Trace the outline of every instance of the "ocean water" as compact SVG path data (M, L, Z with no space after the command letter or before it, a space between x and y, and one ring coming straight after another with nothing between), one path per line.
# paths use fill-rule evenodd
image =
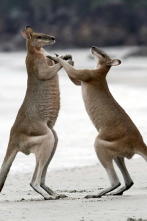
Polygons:
M89 118L85 110L81 94L81 89L79 86L75 86L68 78L64 70L59 71L61 98L61 109L55 127L59 140L57 150L53 159L49 166L49 170L57 170L94 165L99 163L94 150L94 142L97 132ZM135 58L123 59L124 55L132 50L132 48L105 48L104 50L114 57L122 60L122 64L116 67L112 67L107 78L110 90L113 95L118 102L127 112L139 129L144 138L144 141L147 142L147 99L146 101L147 93L147 58ZM0 53L0 135L0 166L4 158L9 138L10 129L14 122L16 115L25 95L27 79L25 64L25 60L26 52L14 52L10 53ZM75 50L69 50L55 51L59 54L71 53L75 62L75 67L80 68L93 68L96 66L95 61L91 58L89 49L77 49ZM34 170L35 164L35 159L33 154L27 156L19 152L11 168L11 173L22 172L26 173Z

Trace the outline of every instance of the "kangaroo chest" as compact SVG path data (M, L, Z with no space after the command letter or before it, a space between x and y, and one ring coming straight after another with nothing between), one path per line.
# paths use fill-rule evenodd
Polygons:
M84 82L84 84L82 81L82 95L84 102L86 110L90 118L97 129L99 128L100 122L100 115L99 115L101 111L100 108L98 95L94 88L90 87L89 85Z
M60 94L59 89L58 76L56 76L56 77L48 81L44 81L42 85L39 86L37 91L36 98L37 99L36 101L38 108L38 114L42 120L46 120L49 125L54 125L55 122L57 118L60 106Z
M56 75L56 76L49 80L42 81L36 80L37 81L34 80L31 84L32 81L28 83L28 87L25 99L23 105L23 109L27 110L26 111L27 118L41 120L47 123L49 127L53 127L56 121L60 107L60 95L59 86L58 75Z

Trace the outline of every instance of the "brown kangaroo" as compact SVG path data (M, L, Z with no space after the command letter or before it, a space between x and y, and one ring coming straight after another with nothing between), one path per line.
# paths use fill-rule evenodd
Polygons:
M58 77L57 72L63 67L59 64L54 64L54 62L46 57L47 53L42 47L45 45L49 45L55 43L55 37L40 33L35 33L31 27L27 26L25 30L22 30L22 35L27 41L27 51L26 64L28 75L27 89L25 97L22 105L20 108L10 134L10 138L6 154L0 172L0 192L4 185L6 178L16 154L20 151L26 154L34 153L36 158L36 166L32 180L30 184L33 189L44 197L44 199L56 199L61 197L65 197L65 195L58 195L45 185L45 181L47 169L50 162L54 155L56 148L58 140L56 132L53 128L57 118L60 106L60 97ZM62 56L63 59L67 57L66 56Z
M124 158L130 159L135 154L140 154L147 161L147 148L140 133L130 118L113 97L109 90L106 79L107 74L111 67L121 64L120 60L116 59L112 59L105 53L101 50L96 47L92 47L91 50L92 54L97 62L97 68L93 70L84 69L76 69L68 64L67 62L60 58L56 58L52 57L53 60L60 63L64 68L69 76L78 81L77 85L81 84L82 90L82 94L86 109L89 116L99 133L95 141L95 150L98 157L101 163L105 169L108 175L110 182L110 187L106 188L100 192L96 195L89 195L85 198L95 198L100 197L113 190L120 186L120 182L116 173L113 166L113 160L115 161L121 172L124 178L125 185L112 195L122 195L124 191L130 188L134 184L127 170L125 165Z

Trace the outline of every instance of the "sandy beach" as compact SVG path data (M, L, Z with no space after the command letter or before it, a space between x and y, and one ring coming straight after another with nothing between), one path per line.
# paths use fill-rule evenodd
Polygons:
M97 132L88 117L82 100L80 87L75 87L69 80L63 70L59 73L60 77L61 101L61 110L55 126L59 139L58 147L54 158L49 166L47 176L47 185L58 193L63 193L67 195L67 198L58 200L46 201L29 186L33 173L35 165L34 155L26 156L21 153L18 154L12 166L4 187L0 195L0 221L16 221L20 220L35 221L113 221L125 221L129 218L147 220L147 166L145 161L140 157L130 160L126 160L127 167L135 184L131 189L125 192L123 196L105 196L101 198L93 199L85 199L84 196L97 193L102 188L108 187L109 183L106 173L104 169L99 162L94 151L93 145ZM124 61L123 57L130 48L116 48L114 49L108 48L105 50L113 56L122 60L122 64L118 67L113 68L108 76L108 83L111 91L116 99L127 112L139 129L146 143L147 143L147 104L146 100L147 90L147 67L146 58L130 58ZM0 79L0 141L1 145L0 150L0 167L4 157L8 142L10 129L14 121L19 108L23 100L26 89L26 84L27 80L25 66L25 52L14 53L1 53L0 56L2 61ZM89 59L89 49L85 50L61 51L56 53L61 54L72 53L75 61L75 66L79 68L93 68L95 64L94 60ZM122 184L124 184L123 179L117 167L116 168ZM9 60L9 67L7 64Z
M146 162L141 158L129 160L127 160L127 165L135 184L131 189L125 192L123 196L105 196L101 198L93 199L85 199L84 196L93 193L97 193L100 189L109 185L108 179L102 166L98 164L96 166L80 168L69 170L56 171L48 172L47 181L48 185L57 192L66 194L67 198L58 200L46 201L28 186L32 175L31 173L23 174L9 175L3 191L0 195L0 220L3 221L16 220L14 221L23 220L31 221L34 220L38 221L42 220L47 221L47 220L56 221L95 221L100 220L109 221L123 221L129 218L140 219L138 218L147 219L147 183Z

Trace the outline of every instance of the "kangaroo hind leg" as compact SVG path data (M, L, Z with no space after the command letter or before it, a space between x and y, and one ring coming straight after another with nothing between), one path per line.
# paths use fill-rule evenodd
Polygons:
M112 157L110 157L109 153L106 151L110 151L103 148L98 147L97 149L96 147L96 152L99 159L101 163L104 167L107 173L110 183L110 187L106 188L101 191L96 195L88 195L84 198L98 198L106 194L107 193L108 193L115 189L119 186L120 186L120 182L116 173L114 169L113 163L112 161Z
M47 186L46 185L45 183L46 175L49 163L50 163L55 153L58 142L58 138L56 133L54 130L52 131L54 136L55 141L53 149L51 154L48 160L46 165L45 166L42 174L41 183L41 187L48 193L53 196L56 196L62 198L66 197L66 195L64 194L59 194L59 195L57 194Z
M0 170L0 193L5 183L5 181L9 172L11 166L15 158L18 151L18 150L13 143L9 142L9 144L7 150L6 155L4 159L3 163Z
M133 182L130 176L125 164L124 159L123 157L118 157L114 158L114 160L119 168L123 176L125 182L125 186L124 186L114 193L111 194L113 195L122 195L124 191L128 190L134 183Z
M56 199L60 197L56 196L51 196L45 189L41 187L41 181L43 173L44 170L52 154L54 147L55 141L54 136L52 132L53 131L49 131L49 133L43 137L40 145L38 146L36 146L35 150L36 162L36 166L31 183L30 184L33 189L44 197L44 199L50 200L51 199Z

